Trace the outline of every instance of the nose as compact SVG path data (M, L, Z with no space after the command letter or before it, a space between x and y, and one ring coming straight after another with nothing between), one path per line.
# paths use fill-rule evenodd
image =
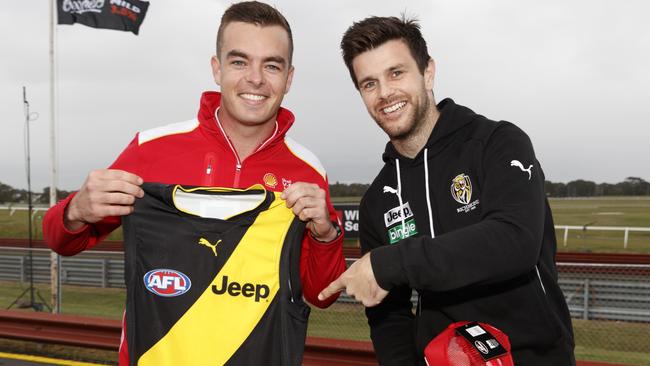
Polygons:
M383 99L389 99L394 93L394 89L388 84L390 83L381 82L383 83L378 83L378 93L380 98Z
M255 66L249 68L246 77L246 81L253 85L257 87L262 85L264 82L264 76L261 65L253 65Z

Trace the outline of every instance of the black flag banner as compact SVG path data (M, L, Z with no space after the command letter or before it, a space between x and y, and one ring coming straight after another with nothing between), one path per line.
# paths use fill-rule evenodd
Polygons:
M57 0L58 24L70 24L79 23L91 27L126 31L130 31L137 35L146 13L149 6L149 2L134 0Z

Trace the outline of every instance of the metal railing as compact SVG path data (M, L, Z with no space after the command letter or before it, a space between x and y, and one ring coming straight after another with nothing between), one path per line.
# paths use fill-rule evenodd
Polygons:
M593 319L643 322L650 323L650 265L569 263L558 263L559 283L571 311L572 317L587 320ZM90 251L75 256L63 258L61 265L61 284L120 288L124 288L124 262L122 253L98 253ZM29 280L29 258L27 249L14 248L0 250L0 280L25 282ZM49 255L47 250L33 248L33 274L35 282L46 283L50 282ZM342 304L356 302L343 293L339 300ZM418 301L415 292L412 301ZM347 259L349 265L355 259Z
M640 361L650 359L650 348L646 340L650 330L650 264L629 264L629 258L623 263L616 264L600 263L579 263L582 259L577 257L569 262L558 262L559 283L571 312L576 344L576 354L578 358L605 360L591 354L608 354L608 360L615 360L632 365L650 365L650 362ZM124 273L123 254L119 252L103 252L87 251L76 256L63 258L62 265L62 284L124 288ZM326 310L312 309L310 325L310 336L338 339L367 341L370 336L362 305L343 294L337 303ZM0 248L0 281L29 281L27 248ZM44 249L34 249L34 282L49 283L49 251ZM644 255L640 257L639 263L648 263Z
M630 227L608 226L594 226L586 225L582 226L560 225L555 225L555 230L563 231L563 239L562 243L565 248L568 243L569 235L569 231L572 230L584 232L589 231L615 231L622 232L623 246L624 250L628 248L629 236L631 232L637 232L650 233L650 228L646 227Z

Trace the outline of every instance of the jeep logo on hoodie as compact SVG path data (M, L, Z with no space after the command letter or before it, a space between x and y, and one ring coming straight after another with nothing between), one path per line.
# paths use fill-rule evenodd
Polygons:
M384 214L385 226L388 227L392 226L396 222L400 221L403 219L405 220L411 218L413 214L408 201L401 206L396 207L388 211Z

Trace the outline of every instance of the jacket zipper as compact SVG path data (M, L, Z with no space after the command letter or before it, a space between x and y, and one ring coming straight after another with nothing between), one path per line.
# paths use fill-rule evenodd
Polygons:
M203 183L202 184L206 186L210 186L214 185L214 175L213 173L215 168L215 157L213 153L210 153L206 154L204 163L205 165L205 172L203 177Z
M239 159L237 155L235 154L237 161L235 168L235 174L233 186L234 188L238 188L239 186L240 175L241 171L242 165L239 161Z

